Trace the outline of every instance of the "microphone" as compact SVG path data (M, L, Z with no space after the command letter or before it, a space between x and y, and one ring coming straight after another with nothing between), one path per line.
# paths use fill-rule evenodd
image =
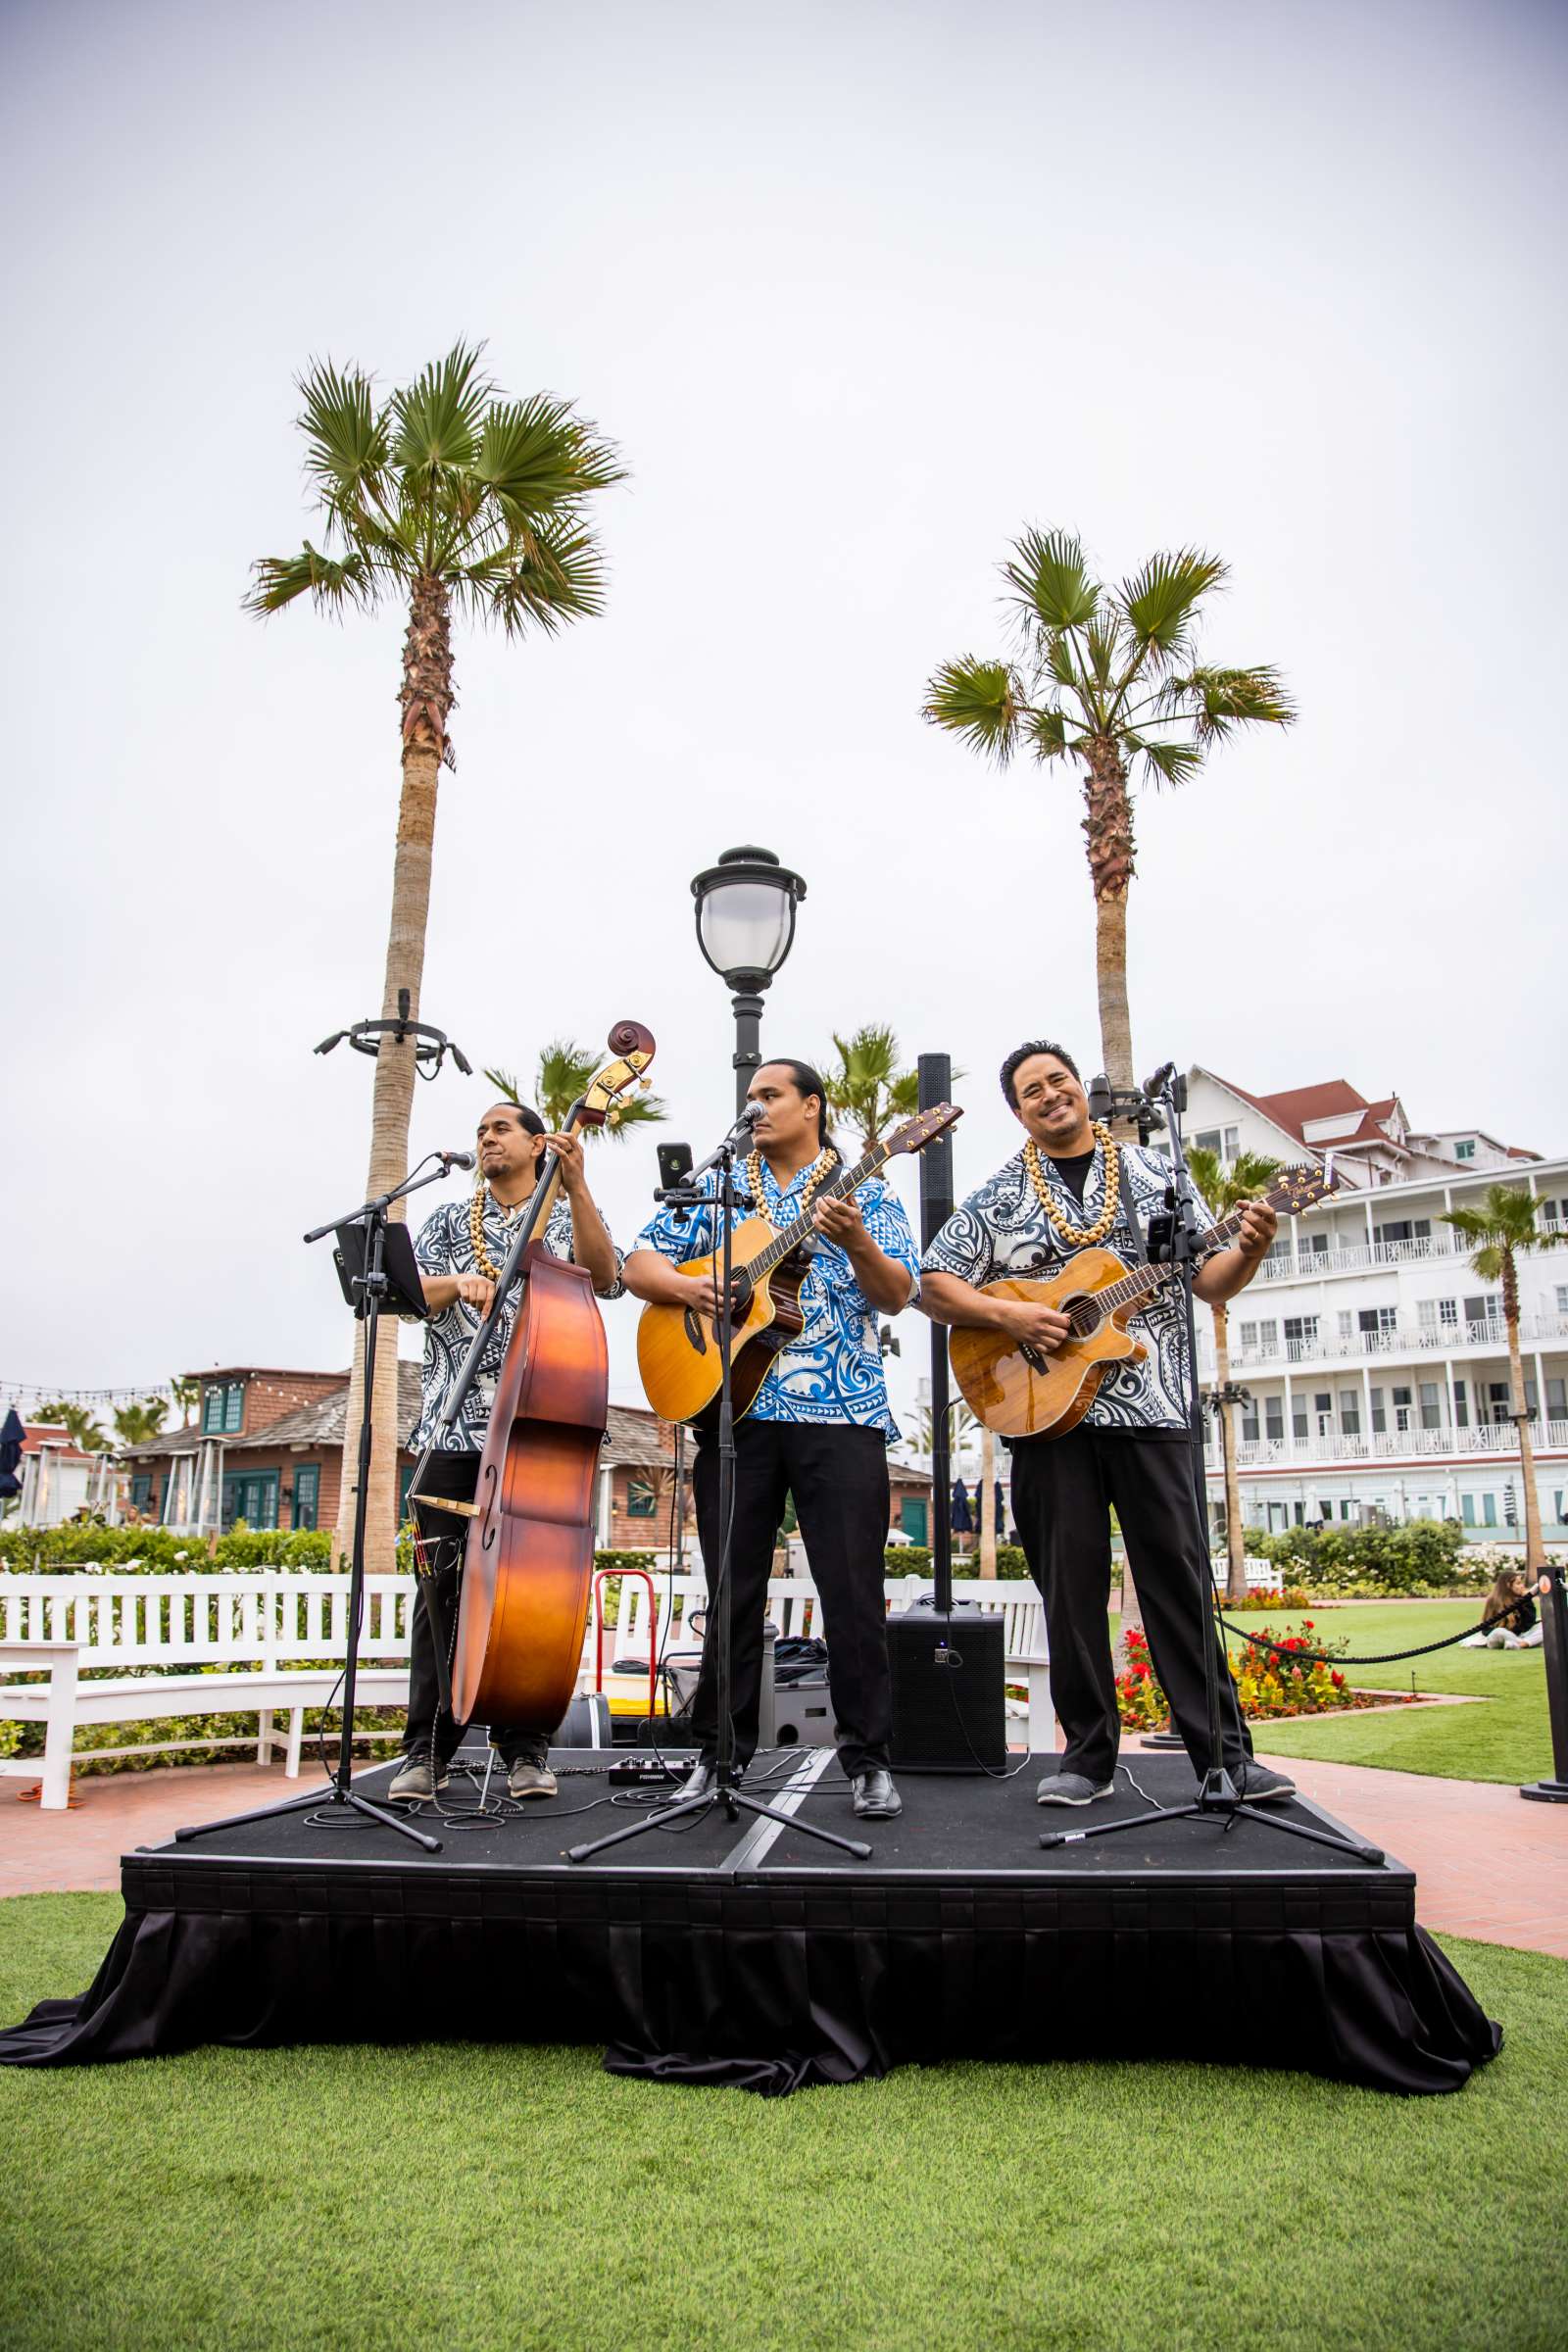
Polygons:
M749 1101L738 1114L731 1131L732 1134L751 1130L763 1115L762 1105Z
M1152 1100L1161 1095L1176 1074L1177 1064L1173 1059L1160 1066L1151 1078L1146 1081L1142 1090L1146 1097Z
M1088 1108L1092 1119L1102 1123L1108 1121L1112 1115L1113 1102L1112 1092L1106 1075L1102 1073L1091 1079L1087 1092Z
M448 1170L454 1169L472 1170L476 1164L476 1154L470 1151L438 1151L437 1155Z

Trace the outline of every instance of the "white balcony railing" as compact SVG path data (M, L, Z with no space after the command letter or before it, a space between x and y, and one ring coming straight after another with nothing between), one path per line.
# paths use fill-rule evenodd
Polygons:
M1392 1459L1436 1458L1459 1461L1518 1456L1518 1439L1510 1423L1459 1429L1422 1429L1240 1441L1235 1451L1239 1470L1333 1463L1369 1463ZM1532 1424L1532 1441L1537 1451L1568 1450L1568 1420ZM1216 1472L1222 1464L1218 1448L1211 1444L1205 1450L1206 1465Z
M1393 1329L1345 1335L1320 1333L1313 1337L1263 1340L1245 1346L1233 1340L1229 1353L1232 1370L1254 1369L1262 1365L1372 1358L1395 1359L1446 1353L1477 1347L1506 1351L1506 1327L1500 1317L1455 1324L1398 1325ZM1520 1318L1521 1344L1532 1346L1568 1339L1568 1315L1544 1314Z
M1255 1279L1263 1284L1310 1280L1322 1275L1366 1271L1389 1266L1468 1255L1470 1245L1446 1229L1427 1237L1393 1243L1342 1243L1316 1252L1298 1248L1293 1253L1283 1249L1265 1258ZM1547 1239L1568 1239L1568 1226L1544 1217L1537 1228Z

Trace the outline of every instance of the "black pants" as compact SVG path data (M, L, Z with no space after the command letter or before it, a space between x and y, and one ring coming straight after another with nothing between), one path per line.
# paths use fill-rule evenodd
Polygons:
M848 1424L816 1425L746 1419L736 1425L736 1482L730 1560L731 1620L730 1713L734 1724L737 1763L747 1763L757 1746L766 1590L787 1494L792 1496L815 1586L822 1601L831 1695L843 1769L851 1775L889 1764L891 1694L886 1634L885 1552L889 1522L889 1482L884 1433ZM693 1488L705 1566L712 1593L722 1556L716 1439L706 1436L698 1442ZM717 1746L717 1609L710 1602L701 1674L692 1708L693 1729L704 1757L712 1760Z
M462 1566L469 1521L417 1502L414 1506L416 1522L436 1562L432 1575L418 1579L412 1624L409 1714L403 1744L405 1754L431 1750L445 1763L460 1744L461 1731L450 1712L441 1705L435 1643L428 1604L433 1604L449 1671L454 1648ZM422 1491L463 1500L474 1499L481 1456L477 1451L432 1454L421 1481ZM523 1752L548 1741L553 1726L539 1732L521 1727L490 1727L491 1742L509 1766Z
M1199 1770L1209 1762L1200 1593L1208 1590L1207 1545L1200 1544L1189 1446L1096 1429L1085 1422L1060 1439L1019 1442L1012 1453L1013 1513L1047 1615L1052 1697L1065 1741L1062 1769L1104 1784L1114 1770L1120 1731L1106 1623L1111 1568L1109 1510L1115 1509L1133 1571L1154 1671L1169 1700L1175 1727ZM1232 1773L1252 1747L1221 1651L1220 1721L1224 1763Z

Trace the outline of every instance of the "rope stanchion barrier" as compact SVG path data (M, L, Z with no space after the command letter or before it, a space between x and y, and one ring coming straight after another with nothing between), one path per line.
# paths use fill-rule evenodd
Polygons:
M1474 1636L1505 1627L1508 1619L1517 1612L1512 1608L1493 1614L1449 1637L1396 1652L1359 1656L1342 1654L1301 1644L1299 1641L1276 1642L1238 1626L1216 1607L1216 1621L1230 1633L1258 1646L1298 1661L1312 1659L1338 1668L1401 1662L1460 1643ZM1544 1577L1535 1589L1542 1593L1549 1592L1550 1581Z

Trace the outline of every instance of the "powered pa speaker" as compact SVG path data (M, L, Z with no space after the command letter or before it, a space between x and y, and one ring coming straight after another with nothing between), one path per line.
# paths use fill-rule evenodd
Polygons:
M895 1770L1002 1771L1006 1763L1004 1701L1004 1625L1002 1615L982 1613L975 1602L955 1602L951 1613L939 1613L928 1598L890 1618L887 1629L892 1688L892 1759Z

